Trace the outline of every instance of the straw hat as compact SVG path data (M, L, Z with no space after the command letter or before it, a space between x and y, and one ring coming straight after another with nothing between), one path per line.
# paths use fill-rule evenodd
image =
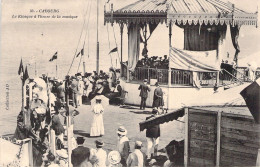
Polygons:
M121 161L121 157L119 152L117 151L111 151L108 155L108 159L109 163L114 165L119 163Z
M141 141L136 141L135 144L137 146L142 147L143 145Z
M117 131L118 134L122 135L126 135L127 133L127 131L125 127L124 126L120 126Z

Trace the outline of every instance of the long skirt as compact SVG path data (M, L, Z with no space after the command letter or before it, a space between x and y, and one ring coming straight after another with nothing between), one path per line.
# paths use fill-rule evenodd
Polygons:
M104 129L103 118L103 114L94 114L93 119L91 126L90 132L90 136L99 136L104 135Z

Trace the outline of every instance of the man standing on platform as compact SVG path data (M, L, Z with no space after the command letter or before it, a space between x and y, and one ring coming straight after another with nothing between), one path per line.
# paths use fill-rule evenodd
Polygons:
M139 86L138 90L140 90L140 95L139 95L141 98L141 102L140 107L141 111L142 109L144 110L146 106L146 101L148 96L148 92L150 92L150 90L151 90L149 85L147 83L147 79L146 79L142 82L145 82Z

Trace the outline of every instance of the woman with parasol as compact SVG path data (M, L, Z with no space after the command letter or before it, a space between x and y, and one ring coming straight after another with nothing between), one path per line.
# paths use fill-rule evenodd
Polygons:
M95 98L91 100L92 110L93 116L93 120L91 126L90 132L90 136L94 137L95 136L103 136L104 134L104 130L103 117L104 109L105 105L110 104L107 101L109 100L106 97L102 96L96 96Z

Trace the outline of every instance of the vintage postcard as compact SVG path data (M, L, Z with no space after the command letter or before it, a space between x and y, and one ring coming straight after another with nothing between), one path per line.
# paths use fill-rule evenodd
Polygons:
M260 166L260 32L258 19L260 0L96 0L1 0L0 15L0 166L99 166L104 167L109 166L162 166L166 167L181 166Z

